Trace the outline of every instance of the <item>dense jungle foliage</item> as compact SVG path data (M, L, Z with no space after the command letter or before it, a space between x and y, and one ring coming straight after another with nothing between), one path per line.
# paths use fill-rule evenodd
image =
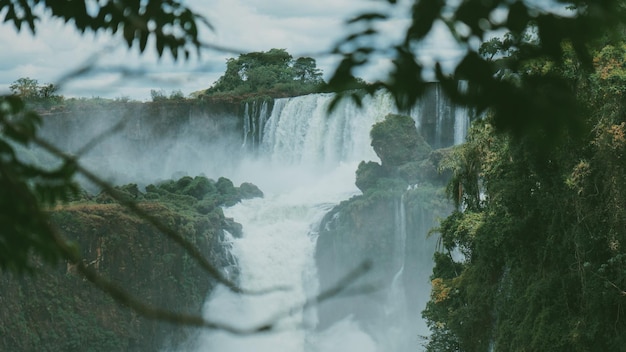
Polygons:
M519 71L501 71L500 80L523 82L537 75L560 77L576 95L581 118L574 129L561 128L548 135L559 142L547 145L536 140L544 136L500 134L494 128L494 114L490 113L474 122L466 142L445 161L447 169L453 171L454 178L448 189L449 196L456 201L457 210L440 224L441 250L435 255L431 299L423 313L432 332L427 351L621 351L626 344L626 249L626 192L624 186L626 167L626 76L625 72L626 44L598 43L593 53L594 71L588 74L572 54L562 63L547 60L525 60ZM494 40L489 45L501 54L504 49L510 55L499 58L524 60L525 49L507 47L507 42ZM564 51L571 54L571 47L564 47Z

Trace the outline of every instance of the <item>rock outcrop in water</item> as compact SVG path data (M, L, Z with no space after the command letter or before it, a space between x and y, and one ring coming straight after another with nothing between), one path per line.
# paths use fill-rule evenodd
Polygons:
M428 297L430 271L435 244L427 235L438 216L444 216L450 209L442 193L446 179L436 171L442 150L432 150L419 133L412 118L400 115L388 115L384 120L374 125L371 132L372 145L381 162L361 162L356 173L356 183L363 193L341 203L326 215L321 224L316 250L316 261L322 290L330 288L344 275L360 265L364 261L372 261L373 267L359 282L376 286L376 292L357 294L346 299L337 299L321 305L319 311L320 327L325 328L340 320L351 316L375 337L377 327L382 324L406 323L389 321L390 317L398 317L390 312L391 306L406 308L405 314L418 317L422 308L416 302L426 302ZM392 293L394 284L400 292ZM417 331L416 327L404 327Z
M126 307L122 307L82 278L69 263L53 268L44 268L35 277L14 277L7 274L0 276L0 351L156 351L168 345L173 346L186 339L192 330L143 318ZM173 311L200 314L203 301L215 283L184 250L153 227L104 194L89 196L51 211L51 219L65 235L79 245L87 265L148 304ZM210 263L225 270L235 265L224 241L224 230L235 232L239 224L223 215L221 206L245 198L262 195L254 185L246 184L243 188L235 187L225 178L215 181L202 177L184 177L179 179L148 186L144 193L134 184L116 188L120 195L137 201L141 208L156 217L196 246Z

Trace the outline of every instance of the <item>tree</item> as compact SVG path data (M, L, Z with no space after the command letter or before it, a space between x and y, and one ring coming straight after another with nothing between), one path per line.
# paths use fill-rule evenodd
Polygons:
M285 49L272 49L266 52L253 52L242 54L236 59L232 58L228 59L226 72L206 92L207 96L218 93L225 94L262 94L279 95L283 94L294 95L312 91L323 83L321 71L317 68L315 59L308 57L300 57L295 60Z
M295 79L303 83L309 83L318 84L323 82L321 69L317 68L315 59L308 57L301 57L295 60L293 65L294 75Z
M156 90L152 89L150 92L152 101L154 102L166 100L167 98L165 90L161 89L160 90Z
M58 91L58 86L51 83L40 85L38 80L26 77L20 78L11 84L9 88L13 94L18 96L22 99L32 103L37 102L49 102L63 99L62 97L54 94Z
M12 93L17 95L25 99L30 99L39 97L39 84L37 80L26 77L20 78L14 82L9 87Z

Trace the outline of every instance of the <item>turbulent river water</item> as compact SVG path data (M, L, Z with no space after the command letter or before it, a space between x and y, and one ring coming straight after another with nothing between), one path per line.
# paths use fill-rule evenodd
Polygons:
M324 330L317 329L316 305L304 305L319 293L314 255L318 226L322 218L333 206L360 192L354 184L356 167L361 160L379 161L370 145L369 133L372 125L395 110L391 98L384 94L379 94L365 100L361 109L349 102L343 102L333 114L327 115L327 107L332 99L332 95L317 94L302 97L278 99L271 110L261 106L258 121L246 120L245 127L246 136L244 144L257 143L256 154L241 163L232 179L235 183L245 181L256 183L265 193L265 198L246 200L225 210L225 214L243 225L242 238L227 237L238 264L240 285L247 290L270 290L264 295L237 295L220 286L206 300L203 314L205 319L244 329L251 329L271 324L271 331L242 336L218 331L203 331L192 344L194 351L289 351L293 352L370 351L400 351L405 348L394 345L398 334L418 334L414 332L397 331L393 324L381 322L380 333L375 336L367 333L349 317ZM393 316L391 320L402 321L403 307L393 307L394 302L405 301L392 299L382 303ZM452 111L456 118L466 120L468 116ZM464 128L465 121L454 121L457 128ZM462 139L465 135L457 133L453 139ZM420 123L419 116L415 116L416 123Z

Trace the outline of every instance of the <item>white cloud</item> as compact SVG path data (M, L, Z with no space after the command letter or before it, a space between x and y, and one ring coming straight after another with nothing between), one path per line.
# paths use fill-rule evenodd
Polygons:
M115 36L87 33L80 35L69 25L64 25L62 21L45 19L39 25L37 34L34 38L26 29L17 34L11 24L0 24L0 47L11 49L0 51L0 91L7 91L10 83L21 77L28 76L43 83L54 82L87 61L92 56L96 56L98 69L86 76L75 79L63 87L62 95L71 96L94 96L111 97L128 96L134 99L144 100L150 99L150 89L181 90L186 94L209 87L224 71L226 58L237 54L204 50L200 58L193 58L187 62L175 62L166 54L158 60L154 49L150 47L140 56L135 49L128 50L119 33ZM396 17L406 17L406 8L386 6L383 1L337 0L300 1L290 0L216 0L209 2L202 0L187 0L188 6L208 19L216 31L202 30L201 35L204 42L245 52L254 51L266 51L272 48L283 48L295 56L314 56L328 78L340 58L327 55L317 55L329 50L351 30L344 25L346 20L357 14L375 9L396 10ZM397 42L406 26L406 20L396 18L378 26L383 34L375 44L386 45ZM378 56L371 64L359 72L367 79L382 78L390 60ZM118 73L111 72L111 68L121 67L142 71L146 75L129 77Z

